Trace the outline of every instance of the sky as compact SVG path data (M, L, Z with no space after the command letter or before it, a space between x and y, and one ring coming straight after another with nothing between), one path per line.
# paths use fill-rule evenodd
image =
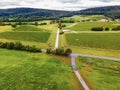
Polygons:
M0 9L12 8L25 7L39 8L43 9L47 9L62 10L70 10L68 11L79 10L89 8L95 7L108 6L120 5L120 0L0 0Z

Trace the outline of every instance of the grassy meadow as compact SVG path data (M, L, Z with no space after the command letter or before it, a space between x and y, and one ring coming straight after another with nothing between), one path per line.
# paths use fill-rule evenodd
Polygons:
M73 20L77 22L79 21L86 20L97 20L104 19L108 18L103 15L73 15L75 16L64 18L62 19L65 20Z
M81 33L77 34L71 33L73 34L66 34L67 43L70 45L78 46L85 47L95 48L108 49L116 50L120 50L120 33Z
M50 35L50 33L44 32L2 32L4 33L0 33L0 38L11 40L15 40L24 41L28 41L39 42L46 43Z
M9 31L13 31L12 30L11 26L0 26L0 33Z
M45 31L45 30L35 27L37 26L34 26L30 25L32 26L28 25L23 25L18 27L12 30L17 31Z
M120 73L120 62L110 61L106 60L96 59L83 57L79 57L76 59L79 59L75 62L77 62L77 65L80 72L82 76L87 83L88 85L91 89L92 90L119 90L120 88L120 84L119 86L120 81L120 77L119 79Z
M120 23L118 22L80 22L78 23L74 26L67 29L78 31L91 31L91 28L96 27L101 27L106 28L107 27L111 29L112 28L117 27L115 26L120 25Z
M20 51L11 51L3 49L0 49L0 90L34 90L32 89L39 90L74 90L74 88L79 88L80 90L79 83L75 77L73 75L72 70L73 69L69 68L70 63L66 63L66 61L69 59L65 58L66 59L61 58L47 55L46 54L22 52ZM76 87L74 85L74 84L79 85ZM65 62L64 63L63 61L65 60Z

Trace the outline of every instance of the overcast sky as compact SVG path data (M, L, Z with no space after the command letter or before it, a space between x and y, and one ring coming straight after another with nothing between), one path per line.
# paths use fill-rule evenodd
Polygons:
M116 5L120 5L120 0L0 0L0 9L7 8L23 7L28 7L37 8L50 9L65 10L78 10L94 7L107 6Z

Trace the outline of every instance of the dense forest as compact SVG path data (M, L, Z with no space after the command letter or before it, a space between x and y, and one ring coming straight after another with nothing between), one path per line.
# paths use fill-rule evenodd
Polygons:
M3 21L26 21L24 22L29 21L36 21L46 19L54 19L63 17L75 15L73 13L75 12L66 11L52 10L42 9L28 8L13 8L11 9L0 9L0 17L1 17Z
M83 10L78 11L80 12L77 11L77 14L88 15L104 15L109 17L115 19L119 18L120 20L120 6L108 6L106 7L101 7L91 8Z
M4 9L0 9L0 19L3 21L11 22L12 21L26 21L24 22L31 21L36 21L46 19L55 19L63 17L67 17L75 15L103 15L113 18L113 19L120 18L120 6L109 6L105 7L101 7L91 8L83 10L77 11L67 11L51 10L43 9L27 8L20 8Z

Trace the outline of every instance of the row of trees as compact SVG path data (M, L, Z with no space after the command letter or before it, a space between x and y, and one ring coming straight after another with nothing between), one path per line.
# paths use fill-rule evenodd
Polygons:
M118 26L111 29L114 31L120 31L120 26Z
M94 27L90 29L93 31L105 31L103 30L108 31L110 30L107 26L106 28L100 27Z
M54 49L50 49L52 48L47 49L47 54L53 54L63 56L69 56L72 52L73 51L69 48L65 50L64 50L63 46L62 48Z
M34 26L43 25L47 25L47 23L46 22L40 23L36 22L32 23L24 22L18 22L14 23L15 24L18 25L36 25ZM11 25L12 25L14 24L13 23L7 22L3 22L0 18L0 26Z
M36 47L35 45L31 46L27 45L23 45L23 44L19 42L14 42L16 43L12 42L0 42L0 48L4 48L12 50L18 50L32 52L41 52L41 49L37 48Z
M109 31L110 29L111 28L105 27L107 28L99 27L94 27L90 29L93 31ZM114 31L120 31L120 26L118 26L111 29L113 30Z
M24 23L16 23L12 24L9 24L14 28L15 28L19 25L28 25L28 24ZM30 22L29 25L34 25L37 27L39 25L47 25L47 23L42 23L38 24L38 22L33 23L30 24Z
M35 52L42 52L41 49L38 48L37 49L35 45L31 46L27 45L23 45L22 43L18 42L0 42L0 48L5 48L11 50L18 50L22 51ZM64 50L63 46L62 48L54 49L50 49L52 48L47 49L46 53L49 54L53 54L63 56L69 56L72 52L73 51L69 48L65 50Z

